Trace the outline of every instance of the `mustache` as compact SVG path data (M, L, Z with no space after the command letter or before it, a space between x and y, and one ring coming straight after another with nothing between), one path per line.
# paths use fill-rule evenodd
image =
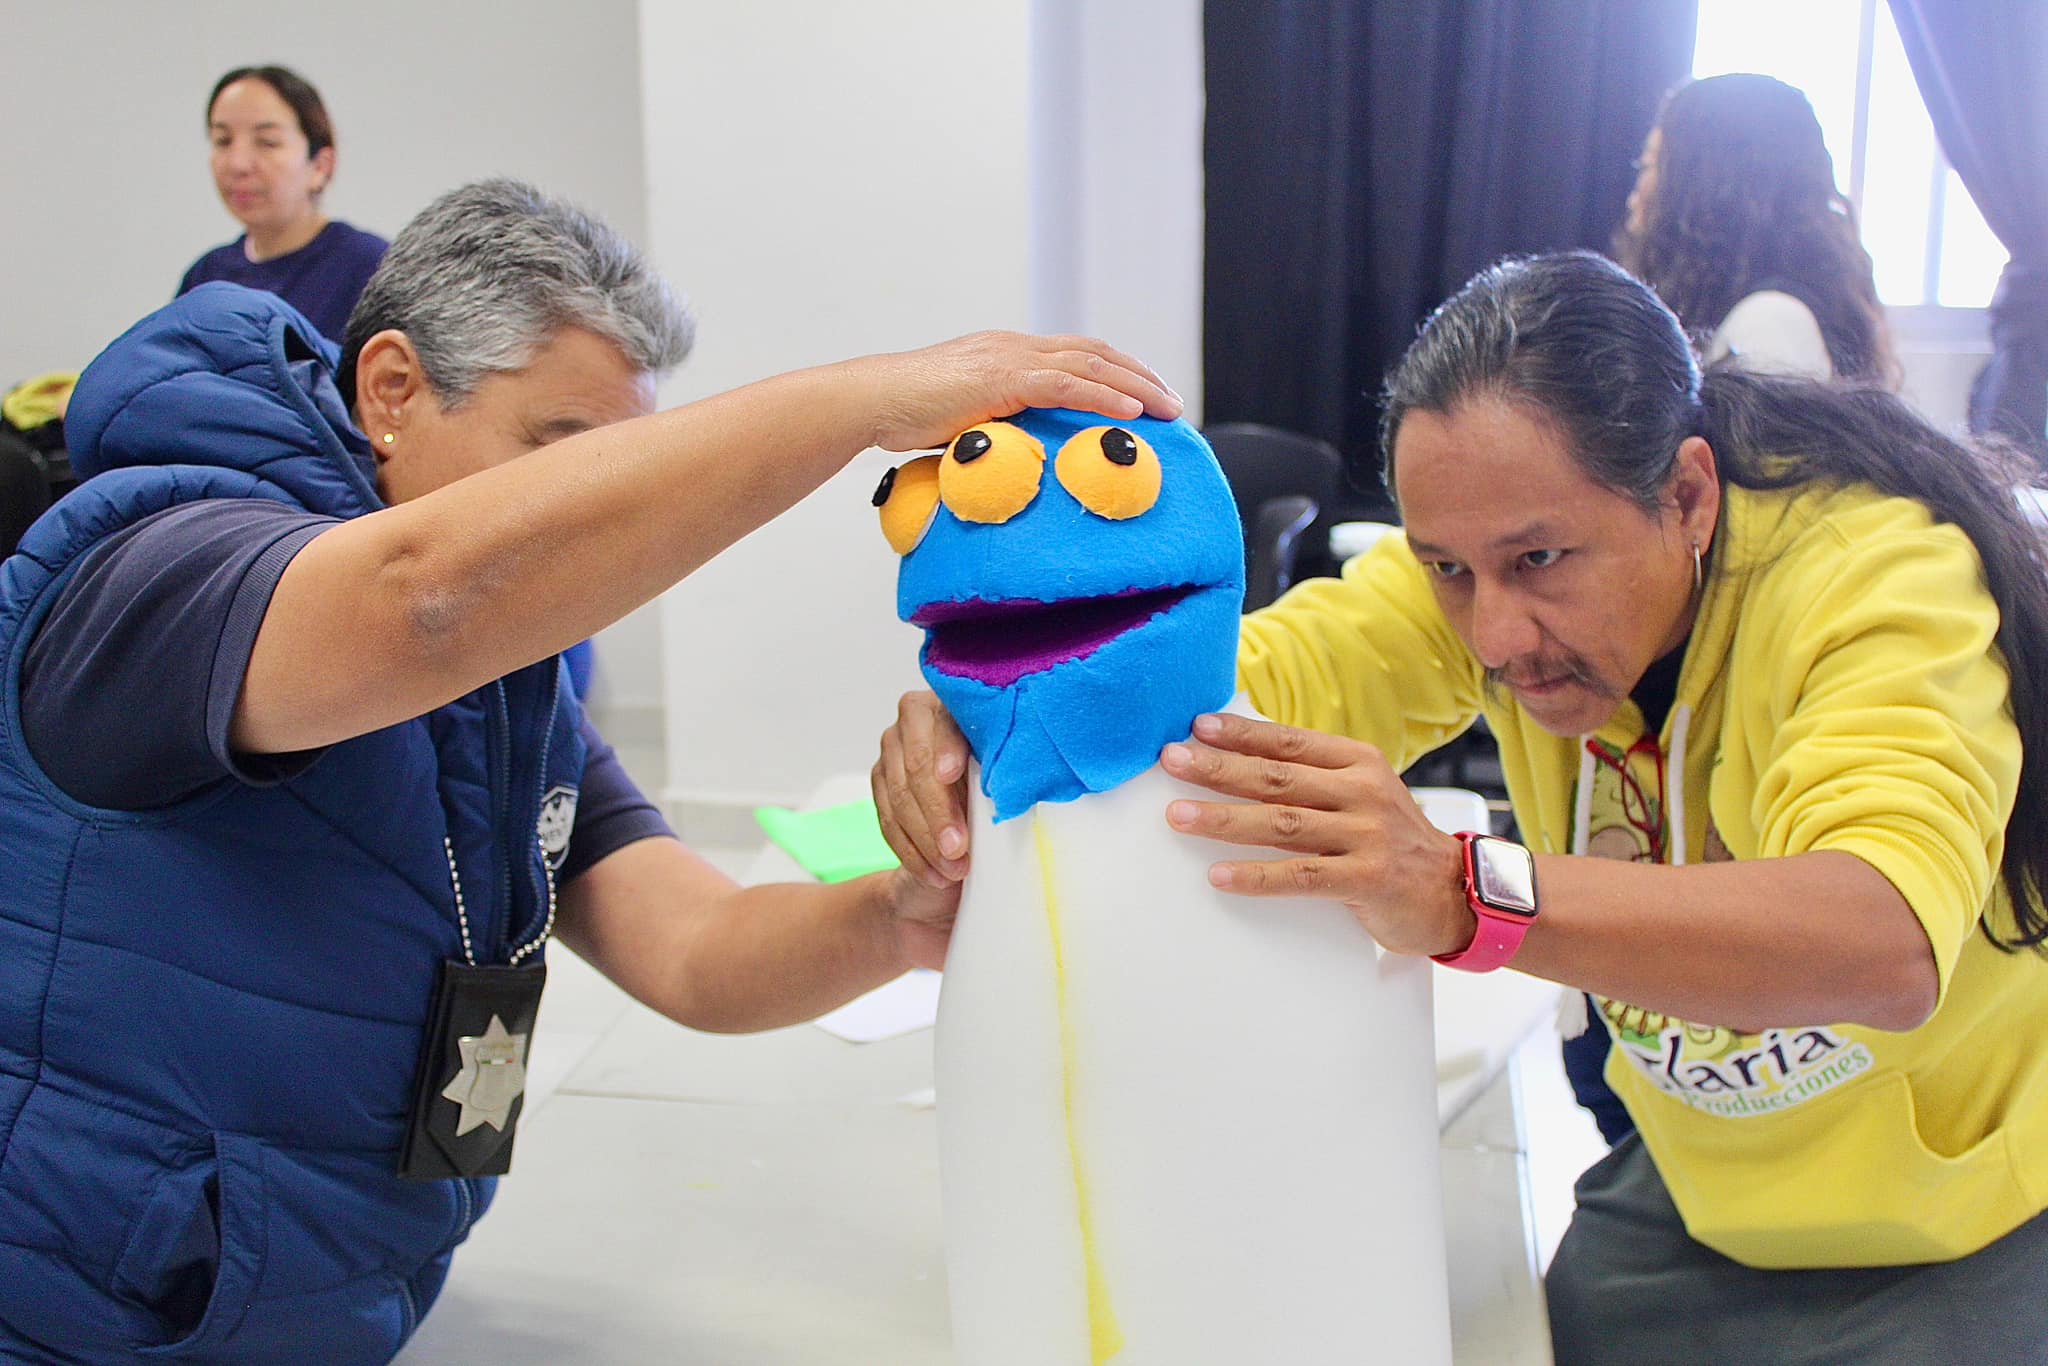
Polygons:
M1618 700L1625 694L1599 676L1582 660L1574 655L1568 655L1552 663L1545 663L1537 677L1546 682L1566 678L1600 697ZM1525 668L1485 668L1483 682L1487 698L1497 703L1503 700L1510 690L1509 676L1512 671L1526 678L1535 671Z

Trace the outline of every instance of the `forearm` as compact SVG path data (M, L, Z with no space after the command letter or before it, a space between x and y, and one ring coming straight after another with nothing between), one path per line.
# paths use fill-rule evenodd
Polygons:
M647 1002L682 1024L709 1032L744 1032L804 1023L901 974L911 966L900 944L889 910L886 890L891 874L884 873L836 884L766 884L737 890L700 917L687 952L667 973L666 1000Z
M1824 851L1788 857L1674 868L1568 856L1538 856L1537 875L1541 913L1513 963L1522 971L1685 1020L1752 1031L1771 1026L1841 1021L1897 1030L1921 1024L1935 1005L1937 976L1931 947L1918 920L1891 884L1870 865L1850 854Z
M841 366L781 376L674 410L581 434L321 535L300 551L280 582L252 657L234 736L238 748L259 752L313 748L421 714L488 681L585 638L653 597L811 491L874 438L846 390L852 370ZM337 648L350 648L361 667L343 671L326 667ZM745 458L771 439L778 449L773 459Z
M643 1004L693 1028L726 1032L771 1028L807 1020L894 976L910 965L896 923L888 874L837 884L772 884L742 888L673 838L643 839L615 851L562 889L557 932L562 941Z

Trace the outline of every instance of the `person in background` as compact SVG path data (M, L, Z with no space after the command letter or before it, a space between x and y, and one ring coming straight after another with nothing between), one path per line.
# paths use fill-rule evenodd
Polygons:
M1195 788L1160 813L1170 827L1225 844L1209 881L1245 898L1319 896L1341 903L1383 948L1479 973L1508 965L1593 995L1615 1047L1606 1075L1638 1127L1578 1180L1576 1210L1545 1278L1557 1366L1675 1362L1879 1366L2048 1360L2048 1071L2048 906L2048 567L2011 493L2020 458L1952 442L1884 391L1700 365L1679 322L1642 283L1590 252L1507 261L1483 271L1437 311L1388 380L1380 447L1405 530L1243 620L1237 672L1258 718L1205 715L1160 764ZM966 875L965 742L929 693L912 693L885 738L873 781L889 842L934 888ZM1520 841L1436 831L1397 774L1483 713L1498 740ZM1674 691L1665 722L1651 730L1637 698L1660 670ZM1651 861L1590 856L1609 837L1642 842Z
M1819 121L1802 91L1766 75L1730 74L1690 82L1670 92L1645 142L1624 222L1615 238L1617 260L1656 291L1692 334L1705 362L1750 370L1896 388L1899 376L1869 257L1860 242L1852 204L1839 192ZM1609 1050L1608 1031L1590 1026L1590 1003L1563 1011L1563 1062L1574 1094L1611 1145L1633 1130L1626 1108L1602 1079ZM1670 704L1671 679L1653 670L1636 697L1651 731L1661 728ZM1636 861L1655 861L1648 843L1616 829L1594 845L1593 853Z
M1697 340L1707 364L1729 359L1745 368L1896 387L1900 377L1868 254L1860 242L1853 206L1836 186L1833 164L1813 109L1802 91L1765 75L1731 74L1686 83L1669 94L1646 141L1614 252L1622 265L1651 286Z
M294 71L278 66L236 68L219 79L207 106L213 177L223 202L246 229L244 236L207 252L187 270L178 290L180 296L203 282L222 280L272 292L293 305L330 340L343 337L350 312L388 247L383 238L321 214L319 202L334 174L337 156L331 119L317 90ZM588 696L596 670L594 642L586 639L563 650L571 688L579 698Z
M271 292L295 306L329 340L342 337L351 310L388 247L385 239L324 215L320 203L335 174L337 153L333 126L319 92L301 76L282 66L239 67L220 78L208 100L206 117L214 183L224 205L245 230L240 238L206 252L187 270L177 291L181 295L208 281L225 281Z
M78 375L53 371L24 381L0 395L0 558L10 555L26 529L71 482L68 458L63 450L62 417Z
M866 447L928 448L977 422L1038 405L1174 417L1182 405L1147 369L1097 340L993 334L790 373L656 414L655 377L681 360L692 334L676 299L629 244L586 214L513 181L486 181L445 194L400 232L335 349L272 294L208 283L141 321L87 367L66 414L74 458L89 477L40 520L0 574L0 688L12 718L0 733L0 1349L5 1362L386 1362L412 1334L511 1155L547 943L558 938L648 1006L700 1030L747 1031L804 1021L945 952L955 897L896 870L842 883L739 887L678 841L564 688L558 652L644 603L815 489ZM702 668L755 641L695 641ZM750 718L705 716L677 725L744 726Z

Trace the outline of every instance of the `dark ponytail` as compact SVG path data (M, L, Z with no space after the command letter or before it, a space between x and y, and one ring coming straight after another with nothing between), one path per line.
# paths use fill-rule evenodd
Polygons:
M1504 261L1483 271L1438 310L1386 382L1380 450L1388 487L1394 488L1393 451L1400 424L1410 410L1449 413L1468 398L1494 396L1528 405L1556 424L1587 477L1654 512L1682 440L1696 434L1709 440L1724 482L1748 489L1859 484L1922 503L1937 519L1956 525L1975 546L2001 620L1995 640L2010 673L2010 708L2024 747L2019 787L2007 830L2001 875L2016 917L2012 934L1986 927L1993 941L2007 948L2048 946L2048 697L2048 563L2042 536L2022 515L2014 494L2032 468L2013 451L1949 440L1888 392L1717 368L1701 374L1679 321L1647 287L1604 258L1581 252Z
M2001 870L2017 921L2012 937L1992 930L1992 938L2006 947L2036 947L2048 942L2048 916L2040 904L2048 882L2048 837L2048 800L2048 734L2048 559L2043 552L2043 530L2027 523L2013 494L2032 468L2016 451L1993 445L1965 445L1942 435L1889 393L1873 388L1842 388L1718 367L1708 371L1701 388L1702 428L1726 482L1749 489L1782 489L1807 484L1862 484L1924 504L1937 519L1958 526L1976 548L2001 619L1995 639L2010 674L2010 707L2022 738L2024 757Z

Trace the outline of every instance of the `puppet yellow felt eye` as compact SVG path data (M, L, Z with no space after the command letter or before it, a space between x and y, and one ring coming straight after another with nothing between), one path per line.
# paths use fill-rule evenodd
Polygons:
M1147 442L1122 427L1106 426L1087 429L1072 437L1061 449L1054 464L1059 483L1088 510L1109 520L1136 518L1157 504L1163 474L1158 456Z
M1010 423L990 422L968 430L956 438L940 461L939 490L944 505L963 521L986 524L1005 523L1029 505L1037 495L1043 476L1045 453L1040 441Z
M922 541L934 518L939 502L939 456L925 456L886 471L871 500L879 512L882 530L891 547L900 555L907 555Z

